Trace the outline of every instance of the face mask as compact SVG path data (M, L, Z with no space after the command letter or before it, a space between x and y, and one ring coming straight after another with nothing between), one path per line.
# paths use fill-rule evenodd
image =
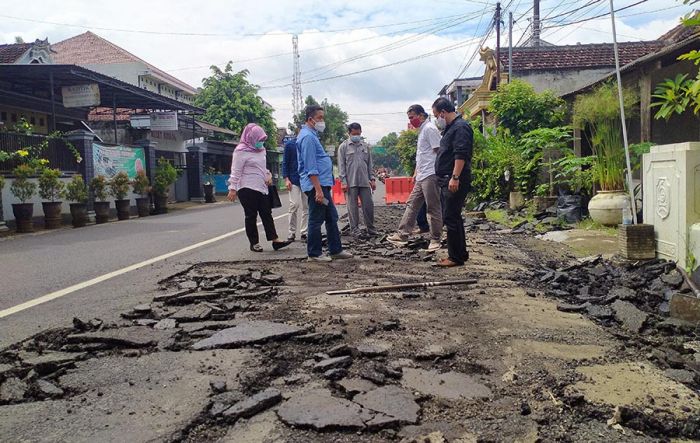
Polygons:
M351 141L355 143L357 143L361 141L361 136L357 135L352 135L350 138Z
M324 132L325 128L325 122L323 121L317 121L314 126L315 130L320 133Z
M255 144L255 148L258 149L263 149L264 147L264 142L260 141L261 142L256 142Z
M436 119L436 127L440 130L444 130L447 124L445 118L441 116Z
M419 117L414 117L409 120L411 125L415 128L419 128L420 127L422 123Z

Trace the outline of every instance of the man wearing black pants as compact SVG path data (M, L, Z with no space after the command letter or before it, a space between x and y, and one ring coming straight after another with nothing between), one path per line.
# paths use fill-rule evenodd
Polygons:
M435 169L441 188L441 194L444 199L443 214L443 222L447 229L448 257L439 261L436 266L445 267L463 266L469 257L466 247L466 238L462 213L466 197L471 185L471 165L473 146L473 132L470 124L462 119L461 115L456 114L454 104L445 98L439 98L432 105L433 114L436 118L436 125L443 133L436 159Z

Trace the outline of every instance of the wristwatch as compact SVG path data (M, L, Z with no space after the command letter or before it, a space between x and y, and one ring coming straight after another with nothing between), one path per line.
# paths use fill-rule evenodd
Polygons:
M451 175L453 176L451 177L454 181L455 180L459 181L459 176L455 175Z

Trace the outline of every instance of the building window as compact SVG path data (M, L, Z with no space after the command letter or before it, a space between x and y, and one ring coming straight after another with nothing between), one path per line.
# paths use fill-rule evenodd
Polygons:
M45 126L45 122L43 117L39 118L39 126Z
M0 113L0 120L3 121L7 121L7 112L4 111Z

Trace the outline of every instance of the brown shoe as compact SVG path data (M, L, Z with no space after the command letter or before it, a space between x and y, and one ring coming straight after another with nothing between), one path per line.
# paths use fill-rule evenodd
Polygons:
M461 266L461 265L455 262L448 258L444 258L435 263L434 266L444 268L454 267Z

